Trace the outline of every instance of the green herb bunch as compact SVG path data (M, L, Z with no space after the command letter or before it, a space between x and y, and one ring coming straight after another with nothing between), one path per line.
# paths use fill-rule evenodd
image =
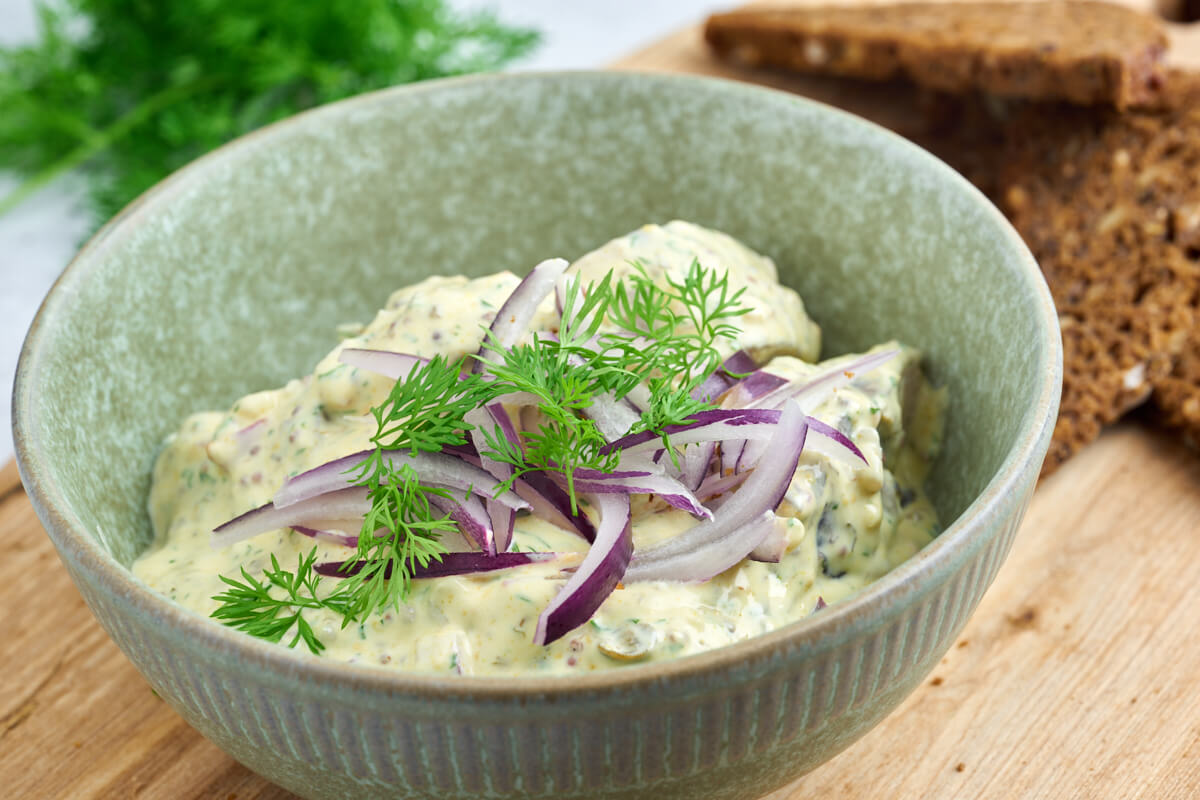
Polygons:
M410 464L396 468L384 455L385 451L438 452L449 446L466 444L466 434L472 427L463 417L495 395L480 374L465 373L466 357L451 363L439 355L395 383L386 401L371 410L377 423L373 452L353 472L358 483L366 487L371 505L361 527L355 561L358 570L338 587L339 594L349 599L344 621L361 620L375 610L397 605L407 596L415 566L425 566L447 550L439 538L456 527L446 514L435 512L434 497L448 497L446 490L423 484Z
M271 554L271 567L264 570L265 581L258 580L243 568L241 581L222 575L221 579L229 588L212 598L222 605L211 615L226 624L262 639L277 643L293 628L297 630L287 646L293 647L302 640L314 654L319 654L325 647L302 615L301 608L328 608L344 614L348 613L343 594L322 597L318 593L320 578L313 570L317 552L315 548L307 556L299 556L296 572L290 572L282 568L275 555ZM271 588L282 590L282 597L271 595Z
M538 40L535 32L503 26L491 13L455 14L440 0L348 0L336 2L295 2L288 0L66 0L38 5L40 36L35 44L0 50L0 169L17 171L26 180L0 202L0 215L64 172L81 167L89 178L90 199L98 220L104 220L170 172L232 138L305 109L362 92L413 81L496 69L531 50Z
M393 386L386 401L371 411L376 420L375 449L351 473L355 482L367 488L371 505L359 534L357 554L343 565L347 574L332 591L321 590L313 568L315 549L291 574L274 563L265 586L243 572L244 582L222 576L230 590L213 598L222 604L213 616L251 634L279 642L294 621L309 648L318 653L323 646L308 627L300 624L299 608L328 608L342 615L346 625L406 600L414 570L447 552L440 536L456 527L431 499L447 491L423 484L411 466L393 467L385 452L435 452L464 443L473 426L464 419L468 413L512 393L534 394L541 421L536 429L520 431L520 442L510 442L498 426L480 430L486 444L481 454L512 467L512 476L491 490L508 490L519 476L536 470L561 473L574 508L578 506L572 478L577 468L613 472L621 457L585 412L599 397L620 401L640 386L649 393L644 412L627 432L655 431L670 449L666 427L688 423L690 416L713 405L690 394L721 362L717 341L734 338L740 329L732 322L749 310L741 304L742 289L731 293L728 278L693 261L684 280L655 283L640 264L622 281L613 282L613 273L583 288L576 280L567 289L558 337L533 336L532 341L507 348L488 338L489 358L462 357L452 362L440 357L419 365ZM283 598L270 595L270 586L284 590Z

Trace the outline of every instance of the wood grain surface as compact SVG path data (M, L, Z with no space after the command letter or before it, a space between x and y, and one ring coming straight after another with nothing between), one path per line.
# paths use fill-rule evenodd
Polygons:
M957 643L928 682L868 736L822 767L770 796L770 800L824 798L1200 798L1200 459L1168 436L1132 421L1119 425L1041 484L1009 559ZM0 606L6 619L0 662L0 796L8 798L138 798L243 800L293 797L245 769L200 736L159 700L95 622L62 568L9 463L0 472ZM728 68L709 61L693 28L621 62L620 68L714 74L763 82L817 96L902 129L904 111L889 90ZM1176 39L1200 43L1191 30L1180 28ZM1200 46L1188 49L1200 65Z

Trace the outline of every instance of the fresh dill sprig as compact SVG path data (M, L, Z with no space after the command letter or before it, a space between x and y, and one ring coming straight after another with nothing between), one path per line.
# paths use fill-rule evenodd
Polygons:
M356 565L357 571L339 584L338 595L345 604L344 624L363 619L376 610L399 606L408 595L415 566L425 567L448 550L439 539L443 533L456 529L448 514L436 513L429 499L434 496L448 496L445 490L422 485L416 473L408 463L394 469L377 449L366 463L374 461L368 491L372 506L365 517L359 538L356 559L345 563Z
M301 613L301 609L327 608L344 615L348 609L340 592L336 591L326 598L318 595L320 576L312 570L316 557L316 547L306 556L299 556L296 572L289 572L281 567L275 555L271 554L271 567L263 572L264 581L257 580L243 567L241 581L222 575L220 579L230 588L212 598L222 604L211 615L225 624L262 639L278 643L295 627L296 631L288 646L293 647L302 640L313 654L319 654L325 647ZM280 589L284 594L280 597L272 595L272 589Z
M395 382L386 401L371 410L378 428L371 440L377 447L352 471L357 484L366 487L370 504L358 536L357 573L343 582L339 590L347 599L346 624L387 606L396 606L408 596L414 564L424 566L447 551L439 536L456 527L446 514L435 514L429 498L448 495L445 490L423 485L410 465L394 466L385 456L385 451L438 452L450 446L465 444L465 434L473 427L463 418L495 395L495 390L480 375L467 372L465 357L451 363L439 355L413 369L405 379Z
M616 285L608 314L610 322L622 329L624 334L606 334L601 337L602 347L617 354L616 359L629 371L647 384L650 403L644 410L639 430L660 431L667 426L682 424L693 414L711 407L709 403L691 397L692 391L722 363L717 340L734 338L740 330L732 321L750 311L740 303L744 288L731 292L727 274L706 269L694 258L682 282L667 276L665 288L651 279L642 264L634 262L635 270L622 282Z
M514 467L513 476L502 485L509 489L516 479L527 472L541 470L561 472L565 476L573 506L577 508L573 482L574 470L584 468L612 471L620 454L601 452L608 442L593 421L582 414L600 392L607 391L607 380L614 373L594 371L587 360L572 363L572 352L553 339L535 338L533 343L518 345L500 352L501 361L488 363L486 370L493 379L491 386L500 394L521 392L536 395L541 418L536 429L522 431L520 445L508 441L497 427L481 431L491 451L483 454Z
M504 26L489 12L457 13L443 0L366 0L302 3L285 0L230 0L131 2L104 0L39 0L36 7L39 26L37 42L0 48L0 165L26 178L10 195L0 198L1 215L62 174L79 167L87 177L95 221L102 222L170 172L232 138L311 107L375 89L419 80L497 69L530 51L539 39L534 31Z
M378 425L372 441L380 450L406 450L412 452L439 452L448 446L465 444L465 434L473 427L464 420L465 415L494 397L496 392L481 375L468 372L465 357L451 362L439 355L413 369L405 379L395 383L387 399L380 405L370 410Z

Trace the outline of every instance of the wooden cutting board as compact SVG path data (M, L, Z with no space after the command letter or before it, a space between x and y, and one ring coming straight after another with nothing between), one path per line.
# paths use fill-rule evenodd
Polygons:
M917 798L1200 798L1200 458L1168 436L1134 421L1113 428L1039 487L1011 555L961 637L928 681L874 731L830 762L771 796L770 800ZM155 695L95 622L64 572L21 487L13 463L0 470L0 604L4 621L0 667L0 795L10 798L142 798L240 800L293 797L243 768L199 735ZM816 96L903 129L906 111L886 90L727 68L707 60L697 29L688 29L620 63L620 68L713 74L766 83ZM1200 46L1187 46L1184 59L1200 65ZM1175 47L1200 38L1181 28Z

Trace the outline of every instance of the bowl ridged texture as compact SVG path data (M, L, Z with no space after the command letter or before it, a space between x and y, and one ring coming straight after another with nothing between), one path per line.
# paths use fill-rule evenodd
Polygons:
M775 788L842 750L897 705L938 662L1000 568L1031 494L1056 411L1062 363L1053 308L1036 266L1015 234L976 191L932 157L883 130L822 106L776 92L701 79L607 73L476 78L431 83L370 95L306 114L239 141L177 174L133 205L89 243L53 290L32 329L18 369L14 409L19 464L36 509L80 591L104 627L160 694L198 729L251 768L306 797L749 797ZM336 323L369 317L393 288L434 273L521 271L550 254L571 258L644 222L675 217L722 229L777 259L783 280L802 291L834 354L895 337L925 349L932 377L952 392L948 434L930 486L948 529L933 545L854 599L783 630L702 656L575 678L448 679L336 664L249 639L174 606L130 578L126 566L152 539L144 504L151 465L160 442L188 412L217 407L305 372L331 347Z

